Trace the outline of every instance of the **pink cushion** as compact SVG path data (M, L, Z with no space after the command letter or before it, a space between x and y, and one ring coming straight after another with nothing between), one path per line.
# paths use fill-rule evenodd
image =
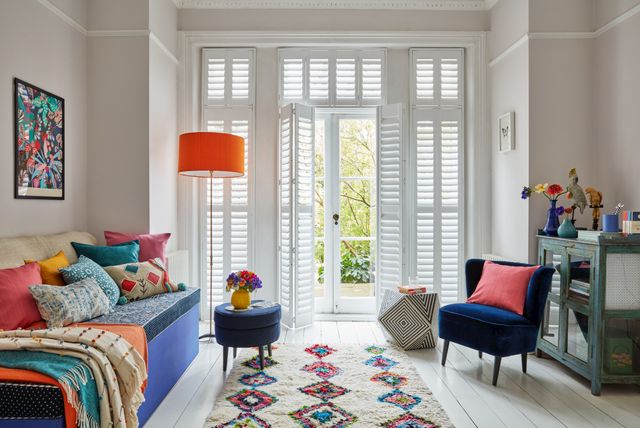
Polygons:
M481 277L479 282L473 294L467 299L467 303L476 303L505 309L523 315L526 296L529 283L532 275L540 266L524 267L526 266L508 266L495 263L489 261L485 261Z
M139 240L140 248L139 257L139 261L147 261L151 259L160 258L166 267L167 262L165 254L167 243L171 235L170 233L154 234L142 234L124 233L108 231L104 231L106 243L110 246L133 240Z
M14 330L20 328L25 328L35 322L41 320L41 316L37 308L36 303L29 291L28 286L42 283L39 264L36 262L32 262L16 268L4 269L0 269L0 315L0 329L5 330Z

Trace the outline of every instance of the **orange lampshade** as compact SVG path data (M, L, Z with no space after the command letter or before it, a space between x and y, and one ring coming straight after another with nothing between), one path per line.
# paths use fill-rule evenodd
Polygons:
M242 137L226 133L208 132L193 132L180 135L179 142L178 174L195 177L208 178L212 176L218 178L225 178L238 177L244 175L244 141Z

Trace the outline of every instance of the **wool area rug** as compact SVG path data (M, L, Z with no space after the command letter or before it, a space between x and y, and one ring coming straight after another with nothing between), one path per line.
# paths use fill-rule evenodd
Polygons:
M287 345L274 346L273 357L266 360L265 369L261 371L258 358L255 350L246 350L234 363L234 367L228 377L223 390L205 424L205 428L255 428L278 427L329 428L361 427L417 428L452 427L450 420L441 406L423 382L406 355L401 351L388 345Z

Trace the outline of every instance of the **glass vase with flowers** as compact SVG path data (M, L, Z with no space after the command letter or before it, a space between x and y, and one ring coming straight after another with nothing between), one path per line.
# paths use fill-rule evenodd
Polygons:
M541 194L549 200L550 206L547 212L547 220L543 230L547 236L558 236L558 229L560 225L559 218L560 215L564 214L564 207L557 208L557 202L559 197L567 193L568 191L558 184L537 184L535 187L525 186L521 193L521 198L525 200L529 198L534 194Z

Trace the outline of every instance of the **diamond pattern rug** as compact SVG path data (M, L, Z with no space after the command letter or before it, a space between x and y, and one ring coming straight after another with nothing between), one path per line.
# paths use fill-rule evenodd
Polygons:
M205 424L206 428L241 427L245 428L286 427L319 428L374 427L403 428L432 428L453 426L445 412L422 381L405 354L393 346L367 345L328 345L320 343L308 345L281 345L274 351L271 364L262 371L255 364L255 350L246 348L234 362L223 390Z

